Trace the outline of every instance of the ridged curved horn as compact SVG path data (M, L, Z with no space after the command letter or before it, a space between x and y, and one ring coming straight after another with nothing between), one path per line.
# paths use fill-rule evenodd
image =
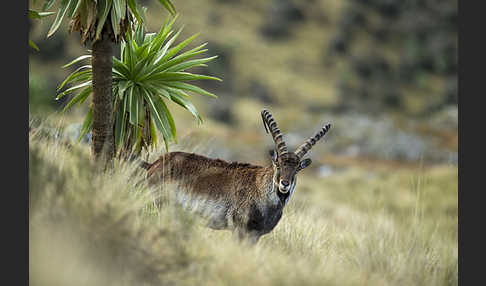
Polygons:
M287 147L284 141L283 142L282 134L279 129L276 122L270 112L266 110L261 111L262 118L266 132L268 133L268 131L267 127L268 127L275 143L276 148L277 152L278 155L282 155L286 153L288 153Z
M326 124L323 128L312 137L311 137L302 144L295 152L296 155L300 158L302 158L312 147L315 143L319 140L327 133L331 126L331 124Z

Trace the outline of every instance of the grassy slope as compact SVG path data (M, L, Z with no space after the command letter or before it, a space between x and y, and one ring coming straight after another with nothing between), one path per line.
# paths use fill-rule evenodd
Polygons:
M267 85L278 103L291 108L308 104L335 104L336 98L334 87L334 74L326 71L322 64L323 49L333 32L333 28L338 19L339 4L334 1L323 1L317 2L307 10L315 9L324 11L327 18L326 25L315 21L307 21L297 24L291 28L291 36L285 41L268 41L261 34L259 30L263 26L266 15L265 11L269 8L269 1L249 1L226 4L222 1L212 1L212 6L204 2L181 2L176 4L180 15L180 23L184 23L187 35L197 32L201 32L200 41L218 44L228 47L232 53L232 65L235 70L234 74L235 90L237 95L247 95L247 84L253 79L259 79ZM155 5L151 5L152 10L148 18L154 30L160 25L157 20L161 17L157 10ZM215 25L210 25L209 15L217 15L219 23ZM289 99L293 102L291 106L287 106Z
M414 166L406 168L393 165L364 164L362 160L341 163L346 166L355 166L326 178L317 177L309 170L300 175L296 193L274 232L263 237L257 246L249 249L234 242L229 232L208 230L171 206L158 212L152 207L149 192L140 189L133 192L132 181L127 182L133 166L125 166L110 177L94 175L90 170L89 148L80 146L70 151L31 135L30 142L30 281L37 285L131 285L135 284L222 285L457 285L457 168L444 166L427 169ZM277 117L282 130L296 130L298 122L316 122L323 119L303 112L310 105L333 105L336 101L335 81L338 74L336 70L326 70L322 64L323 50L332 34L342 1L318 1L319 6L327 18L327 25L309 21L293 27L291 40L284 42L265 42L258 32L268 1L251 0L227 5L222 1L182 1L175 3L181 15L178 24L185 24L184 36L202 32L197 41L229 46L232 51L231 63L234 69L236 126L228 126L212 121L209 107L215 100L202 97L193 97L206 122L198 131L190 114L175 106L171 106L177 121L180 143L189 151L207 150L213 136L238 152L239 160L262 163L253 147L268 141L254 132L261 129L261 120L258 115L263 103L245 97L250 79L257 78L265 82L277 103L270 108ZM46 65L31 61L32 73L47 69L57 73L65 72L60 66L84 51L72 34L67 48L70 58ZM148 14L150 31L158 30L166 12L153 0ZM77 109L65 116L60 123L55 115L51 118L55 123L64 125L82 121L83 110ZM220 19L220 25L209 25L209 17L213 8ZM332 164L330 157L320 160Z
M369 168L354 168L327 178L320 178L304 173L300 175L297 190L281 221L273 232L263 237L256 247L250 248L233 242L230 232L208 230L192 217L169 205L158 211L153 208L150 190L132 187L137 178L130 177L136 167L122 164L111 176L100 175L92 171L87 146L74 146L71 150L31 133L29 146L30 216L30 281L36 285L164 285L173 282L177 285L442 285L457 285L457 168L437 167L430 169L401 169L370 172Z

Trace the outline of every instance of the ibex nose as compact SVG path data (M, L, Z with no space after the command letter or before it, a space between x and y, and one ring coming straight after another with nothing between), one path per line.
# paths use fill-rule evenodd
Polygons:
M289 182L286 180L282 180L281 183L284 187L288 187L289 186Z

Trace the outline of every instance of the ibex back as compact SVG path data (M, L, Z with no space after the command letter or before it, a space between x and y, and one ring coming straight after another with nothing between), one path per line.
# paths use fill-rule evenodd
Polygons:
M311 164L311 159L302 158L319 139L323 137L330 128L330 124L325 125L321 130L307 140L294 152L289 152L275 121L272 116L266 109L261 112L265 129L270 131L275 144L275 151L271 152L272 164L268 166L260 166L244 163L228 162L195 154L182 152L173 152L167 153L151 164L143 162L142 166L147 170L147 177L149 185L160 185L164 183L177 183L176 199L185 206L202 214L208 219L208 227L215 229L230 229L241 239L247 238L251 243L256 243L261 236L272 231L281 218L283 209L293 194L296 184L296 175Z

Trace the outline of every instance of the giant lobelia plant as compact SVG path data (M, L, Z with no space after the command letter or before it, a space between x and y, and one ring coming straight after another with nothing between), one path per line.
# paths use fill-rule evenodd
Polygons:
M113 57L112 81L113 105L113 132L116 152L120 155L137 154L143 149L148 151L157 147L157 130L159 130L166 148L171 140L177 142L177 135L175 122L166 102L170 101L188 110L195 118L198 123L202 122L201 117L190 99L189 93L217 97L213 94L189 82L196 80L221 80L215 77L187 72L190 68L204 66L217 56L193 59L194 57L207 51L203 44L187 51L181 52L184 48L196 38L198 34L193 35L176 45L174 43L182 31L182 27L175 33L172 28L177 16L170 20L168 16L158 33L144 33L143 25L136 25L135 29L127 32L126 41L122 39L120 59ZM76 105L81 105L93 92L92 83L93 75L92 66L88 64L79 67L66 78L59 86L57 100L68 94L75 94L65 106L63 112ZM93 108L91 104L82 127L80 138L92 130L93 120ZM68 67L89 60L92 56L88 54L79 57L64 66ZM66 85L72 86L60 92Z
M94 157L104 169L110 165L114 156L113 125L112 69L113 43L118 43L131 29L135 22L144 25L145 21L144 12L138 0L44 0L42 11L48 10L57 2L56 10L57 15L48 32L48 37L56 32L65 18L70 19L69 26L69 32L79 32L82 44L90 43L92 51L91 55L92 75L92 115L92 140L91 149ZM171 14L175 14L175 8L171 0L158 0Z

